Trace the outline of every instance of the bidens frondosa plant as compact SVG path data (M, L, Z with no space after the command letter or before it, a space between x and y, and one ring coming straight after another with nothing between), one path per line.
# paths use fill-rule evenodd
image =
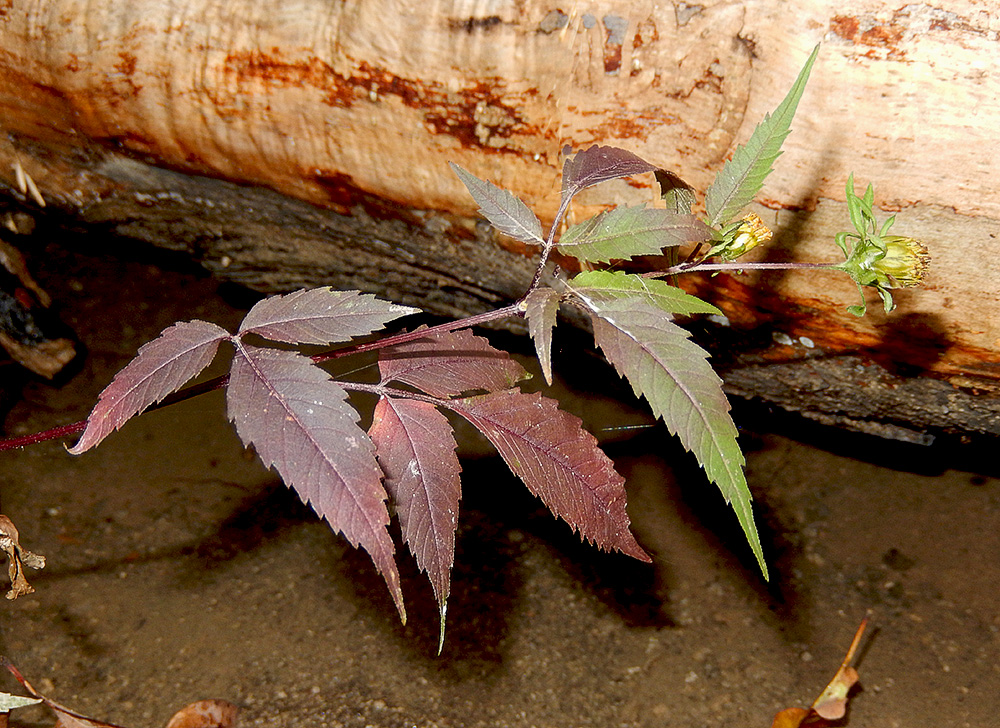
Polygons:
M689 272L806 265L739 262L738 258L772 236L757 215L741 215L760 189L780 151L818 50L809 59L786 98L736 151L705 194L705 217L693 213L695 195L679 178L622 149L596 146L569 156L564 162L560 206L547 233L536 215L516 196L455 166L483 215L502 233L540 249L537 270L524 296L509 306L468 318L356 344L352 339L379 331L389 322L418 311L354 291L305 290L259 301L233 334L207 321L178 322L144 347L102 393L71 453L87 452L137 414L175 392L204 370L224 342L234 349L227 391L227 411L240 437L337 531L368 552L406 619L390 528L390 512L397 514L403 541L431 582L440 608L442 640L461 492L460 467L447 411L467 420L493 444L507 465L549 509L598 547L649 560L629 530L623 479L578 419L560 410L554 400L518 389L526 370L467 328L508 317L526 317L545 379L551 383L551 341L559 307L568 304L582 310L592 322L596 345L700 464L735 512L765 576L767 569L754 521L741 451L720 378L674 317L722 313L715 307L658 278ZM861 285L874 285L890 307L889 288L918 281L927 259L921 246L888 236L874 222L871 187L864 198L853 197L852 183L847 189L855 232L836 236L847 262L824 267L847 272ZM656 172L665 207L616 207L572 226L556 237L571 201L580 191L607 180ZM333 378L316 364L368 351L378 351L378 384ZM677 250L692 245L685 262L639 275L600 268L611 262ZM553 250L576 259L588 270L572 277L544 275ZM372 425L365 431L347 396L352 390L376 395ZM297 345L339 345L326 355L309 357L295 350ZM28 444L24 437L6 446Z

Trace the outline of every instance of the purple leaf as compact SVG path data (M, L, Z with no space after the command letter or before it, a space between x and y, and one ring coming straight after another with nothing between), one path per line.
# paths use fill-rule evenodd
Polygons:
M525 300L525 316L528 322L529 332L534 342L540 366L547 384L551 386L552 382L551 348L552 338L552 331L556 323L560 300L560 294L551 288L542 286L532 291Z
M455 453L455 441L450 424L434 405L425 402L382 397L376 405L370 435L376 447L379 461L385 474L385 486L398 515L403 537L421 570L427 573L439 605L441 620L441 641L444 636L444 624L447 601L450 591L450 572L454 561L456 525L461 490L459 461Z
M201 373L213 359L221 342L230 338L229 333L217 325L199 320L176 323L162 332L159 337L142 346L134 359L116 374L112 382L100 394L98 403L88 417L86 429L78 442L68 452L80 454L95 446L129 419L183 386L187 381Z
M520 198L488 181L480 179L454 163L449 163L452 169L465 185L479 206L479 212L499 231L522 242L534 244L544 244L540 220Z
M395 304L377 299L373 295L352 291L335 291L328 287L295 291L285 295L273 296L259 301L247 314L239 328L240 334L253 333L274 341L304 344L326 344L346 341L356 336L363 336L383 327L386 323L401 316L419 312L419 309Z
M477 336L466 330L454 332L431 334L424 338L382 350L380 354L379 367L383 383L394 381L407 384L436 397L450 397L474 390L487 390L509 389L528 376L526 371L506 353L492 347L485 338Z
M531 492L540 498L549 510L566 521L585 538L606 550L617 550L644 561L651 561L629 531L624 481L592 435L583 429L579 419L559 409L555 402L536 393L526 394L516 390L507 390L454 401L447 405L480 430L496 448L513 472L523 480Z
M594 145L573 155L565 160L562 179L562 198L571 197L585 188L609 180L654 171L658 168L632 153L615 147Z
M253 445L266 465L274 467L283 480L335 530L341 532L352 545L365 548L385 580L404 622L405 616L398 574L394 559L394 547L387 529L389 519L379 465L375 459L373 443L358 425L358 414L346 403L346 392L307 358L295 352L256 347L237 341L227 396L228 413L245 445Z

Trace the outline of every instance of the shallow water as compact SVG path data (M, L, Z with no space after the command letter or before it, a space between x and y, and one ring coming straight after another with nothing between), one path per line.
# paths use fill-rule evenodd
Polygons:
M37 592L2 606L0 648L40 690L82 712L130 727L163 725L175 709L196 699L219 696L242 706L241 726L458 727L767 726L778 709L811 702L834 674L861 618L870 610L873 628L863 645L859 669L863 688L852 699L847 726L992 726L1000 709L1000 479L963 470L955 450L897 446L740 411L750 483L772 569L772 583L764 585L728 512L691 462L660 429L606 429L648 420L642 411L594 392L576 353L563 352L575 375L562 391L569 409L585 415L627 478L634 532L655 559L652 567L594 550L553 519L477 442L468 443L458 550L444 651L437 657L437 617L430 589L409 560L401 558L410 622L402 627L369 558L352 550L241 448L225 418L221 394L215 393L138 418L92 453L73 458L58 441L0 455L2 510L16 522L25 546L48 557L46 570L28 575ZM31 261L89 351L81 371L59 389L29 381L5 422L8 433L32 432L83 418L102 388L139 346L177 319L204 318L232 328L242 315L242 299L196 273L135 260L71 254L52 247ZM45 725L41 712L22 719ZM0 689L18 692L10 679Z

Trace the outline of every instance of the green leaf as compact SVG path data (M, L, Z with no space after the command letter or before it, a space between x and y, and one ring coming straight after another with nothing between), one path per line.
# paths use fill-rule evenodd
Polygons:
M709 218L708 225L715 227L729 221L752 201L763 185L764 180L771 171L773 163L780 154L783 141L790 131L790 126L819 49L817 45L785 98L772 114L766 115L764 119L755 129L745 146L738 147L731 160L727 162L706 193L706 208Z
M579 274L568 282L568 286L577 296L594 302L626 299L638 299L649 303L666 313L682 315L705 314L723 315L722 311L713 305L687 293L680 289L661 280L647 279L637 275L620 272L598 271L590 271Z
M658 255L663 248L681 245L691 241L700 242L711 238L711 230L694 215L677 213L663 209L621 206L601 213L566 230L557 244L559 251L581 260L593 262L607 262L613 259L628 259L636 255Z
M726 501L731 504L766 579L767 570L751 509L751 497L743 470L744 458L737 442L737 430L729 414L729 404L722 390L722 383L707 361L707 353L688 338L688 332L666 319L660 309L638 296L591 303L595 340L617 371L627 379L637 395L645 397L653 411L697 458L710 480L718 485Z

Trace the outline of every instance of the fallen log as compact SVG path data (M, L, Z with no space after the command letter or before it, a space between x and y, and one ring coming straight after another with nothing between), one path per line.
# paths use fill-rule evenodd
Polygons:
M1000 213L998 127L999 14L965 0L901 7L870 0L850 6L812 0L790 12L777 0L664 4L618 0L557 6L539 0L431 3L401 0L267 2L263 0L120 0L97 4L74 0L9 0L0 10L0 118L8 142L0 146L0 183L30 210L33 202L19 191L14 170L21 164L53 211L74 225L92 225L191 255L219 276L268 292L319 284L368 290L448 316L479 311L519 295L532 274L531 249L491 233L446 162L452 161L514 192L548 220L557 206L562 149L598 143L625 147L703 190L734 148L781 99L812 46L824 44L793 130L756 210L777 233L767 259L837 260L832 235L847 226L843 184L852 170L860 184L875 182L879 207L898 216L894 231L926 241L934 261L925 287L899 295L897 311L859 320L844 311L858 293L846 277L772 273L702 279L689 284L725 309L733 328L758 332L759 349L741 351L726 368L732 391L854 421L924 430L997 433L1000 331L995 238ZM956 419L919 406L861 409L844 394L870 385L869 362L879 363L888 382L946 394L952 407L978 415ZM773 371L818 359L839 363L841 387L773 391ZM604 205L656 199L652 178L595 187L572 211L578 220Z

